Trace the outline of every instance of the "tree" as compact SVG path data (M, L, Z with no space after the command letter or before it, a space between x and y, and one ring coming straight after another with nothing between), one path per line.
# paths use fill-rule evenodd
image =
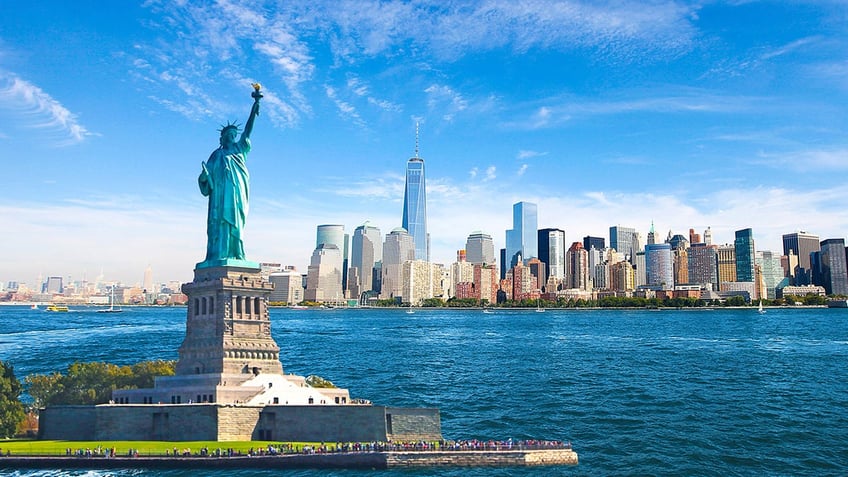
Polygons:
M49 375L31 375L26 377L25 382L29 394L33 397L35 406L42 407L53 405L74 405L103 404L109 401L114 390L121 389L149 388L153 386L154 377L173 375L175 362L158 360L138 363L132 366L122 366L101 362L82 363L78 362L69 365L66 376L56 372Z
M15 376L13 366L8 362L0 361L0 438L5 438L14 436L18 425L25 419L24 407L19 398L22 391L22 386Z

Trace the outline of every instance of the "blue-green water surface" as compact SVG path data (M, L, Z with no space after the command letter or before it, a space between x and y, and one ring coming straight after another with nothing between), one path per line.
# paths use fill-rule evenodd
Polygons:
M604 475L848 475L848 310L818 309L772 309L762 315L753 310L560 310L536 311L419 310L414 314L382 309L271 310L272 333L280 348L284 371L303 375L316 374L350 390L352 396L387 405L441 408L443 435L450 439L554 439L572 442L581 459L578 467L485 469L430 469L396 471L405 475ZM99 314L82 306L67 313L50 313L17 306L0 306L0 359L13 362L17 376L62 371L73 361L107 361L125 365L148 359L175 359L185 331L185 308L128 308L121 314ZM17 471L10 475L45 476L196 475L190 471ZM305 471L265 472L245 469L240 475L367 475L362 471ZM230 471L217 473L204 470L203 475L235 475Z

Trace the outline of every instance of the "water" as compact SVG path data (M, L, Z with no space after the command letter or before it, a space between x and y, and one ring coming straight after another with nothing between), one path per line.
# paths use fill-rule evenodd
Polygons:
M285 371L303 375L317 374L377 404L440 408L444 437L460 439L538 438L571 441L581 457L579 467L527 469L462 469L403 471L403 475L545 475L848 475L848 312L837 309L773 309L762 315L753 310L704 310L634 311L595 310L501 311L485 315L479 310L418 310L413 316L398 310L276 310L271 310L272 334L279 345ZM8 306L0 308L0 359L13 361L17 376L65 370L69 362L103 360L125 365L148 359L175 359L184 333L184 308L131 308L120 314L99 314L79 308L68 313L50 313ZM143 473L128 471L29 471L12 474L31 476L129 476ZM286 471L286 475L367 475L360 471ZM171 477L193 474L185 471L142 472ZM276 475L250 469L242 475Z

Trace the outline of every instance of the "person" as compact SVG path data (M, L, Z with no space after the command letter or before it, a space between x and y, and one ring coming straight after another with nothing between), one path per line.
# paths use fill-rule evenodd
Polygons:
M200 164L202 169L198 182L201 194L208 197L207 234L207 246L206 263L225 261L229 259L245 260L242 234L249 208L249 176L246 164L246 158L251 149L250 137L256 117L259 113L259 101L262 97L258 82L252 95L254 101L249 117L239 138L239 127L235 124L228 124L220 130L219 148L212 152L208 160Z

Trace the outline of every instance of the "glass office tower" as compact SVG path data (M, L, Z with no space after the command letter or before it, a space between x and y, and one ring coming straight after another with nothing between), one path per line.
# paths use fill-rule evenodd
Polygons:
M513 229L506 231L506 247L505 268L509 269L515 266L519 255L524 263L531 258L538 258L538 215L537 204L526 202L519 202L513 205Z
M403 228L412 236L415 250L415 259L429 261L429 237L427 232L426 213L426 200L425 181L424 160L420 158L416 156L412 158L407 163L402 224Z

